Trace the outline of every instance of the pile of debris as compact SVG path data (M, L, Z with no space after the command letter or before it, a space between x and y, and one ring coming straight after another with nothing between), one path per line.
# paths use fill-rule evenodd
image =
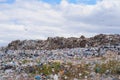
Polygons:
M48 37L48 39L46 40L22 40L24 41L17 40L13 41L7 45L9 46L6 47L6 49L11 50L36 50L34 49L39 50L49 50L56 49L71 48L75 48L82 47L80 48L93 47L97 47L107 45L118 45L120 42L120 35L118 34L110 35L100 34L93 37L87 38L86 38L83 36L82 36L79 38L72 37L68 38L61 37L57 37L51 38L53 37Z

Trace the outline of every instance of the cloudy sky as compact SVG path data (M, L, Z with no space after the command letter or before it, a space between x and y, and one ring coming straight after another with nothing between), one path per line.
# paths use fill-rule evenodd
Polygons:
M80 35L84 35L88 37L101 33L112 34L119 34L120 32L120 0L0 0L0 46L6 45L8 43L13 40L20 39L22 40L27 39L45 39L48 37L60 36L67 37L79 37Z

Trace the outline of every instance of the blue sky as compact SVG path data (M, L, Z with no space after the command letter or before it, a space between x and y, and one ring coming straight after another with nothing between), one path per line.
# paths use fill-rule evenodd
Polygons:
M0 0L1 5L2 4L9 3L9 4L14 3L15 0Z
M79 3L83 4L87 4L92 5L96 4L97 1L95 0L66 0L70 3L81 4ZM61 0L41 0L41 1L51 4L60 4ZM0 2L1 4L6 3L10 3L10 4L15 2L15 0L0 0Z
M0 46L4 46L6 45L11 41L18 39L22 40L29 39L45 39L48 37L62 36L63 37L81 37L79 36L84 35L87 37L93 36L97 34L103 33L104 34L120 34L120 9L120 1L118 0L0 0Z
M91 5L96 4L96 0L66 0L70 3L74 3L77 4L82 3L83 4L87 4ZM44 2L52 4L55 3L56 4L60 4L61 0L41 0Z

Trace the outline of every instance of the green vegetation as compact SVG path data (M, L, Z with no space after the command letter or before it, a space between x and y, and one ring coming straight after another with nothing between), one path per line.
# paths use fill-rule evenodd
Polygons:
M63 71L62 76L61 75L62 80L64 80L65 76L70 79L75 78L81 79L85 78L86 75L88 78L91 72L91 71L90 67L93 65L82 63L84 64L79 64L73 65L72 63L62 64L58 63L60 62L54 62L50 63L41 65L38 65L30 67L30 66L25 68L26 72L32 74L32 75L39 74L43 73L44 75L57 74L62 71ZM110 60L112 61L109 61L106 63L99 64L95 64L94 70L96 73L103 74L109 74L116 75L120 75L120 62L116 60Z
M60 69L60 63L56 62L55 63L49 64L39 65L33 66L29 67L31 66L25 68L25 71L28 73L34 74L38 74L42 73L46 75L48 75L52 73L58 73ZM52 71L54 68L54 72Z
M107 72L111 74L115 74L120 75L120 61L115 60L111 60L106 63L100 64L96 64L95 68L94 69L96 73L98 73L103 74Z
M23 60L22 63L23 64L29 63L31 61L27 60Z

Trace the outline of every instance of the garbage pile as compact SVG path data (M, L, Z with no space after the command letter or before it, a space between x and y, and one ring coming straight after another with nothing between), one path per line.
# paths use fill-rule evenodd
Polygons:
M68 38L61 37L57 37L51 38L53 37L48 37L48 39L46 40L22 40L24 41L17 40L13 41L7 45L9 46L6 47L6 49L11 50L50 50L57 49L72 48L80 48L93 47L97 47L106 45L110 44L108 45L118 45L119 42L120 44L120 35L118 34L110 35L101 34L97 35L93 37L87 38L83 36L82 36L79 38L72 37Z
M17 50L1 49L0 54L0 80L119 80L120 78L120 43L119 43L115 45L110 44L102 46L96 47L78 48L70 48L72 49L67 48L50 50L39 50L35 49L27 50ZM16 42L19 43L19 42L20 41ZM28 43L25 44L28 45Z

